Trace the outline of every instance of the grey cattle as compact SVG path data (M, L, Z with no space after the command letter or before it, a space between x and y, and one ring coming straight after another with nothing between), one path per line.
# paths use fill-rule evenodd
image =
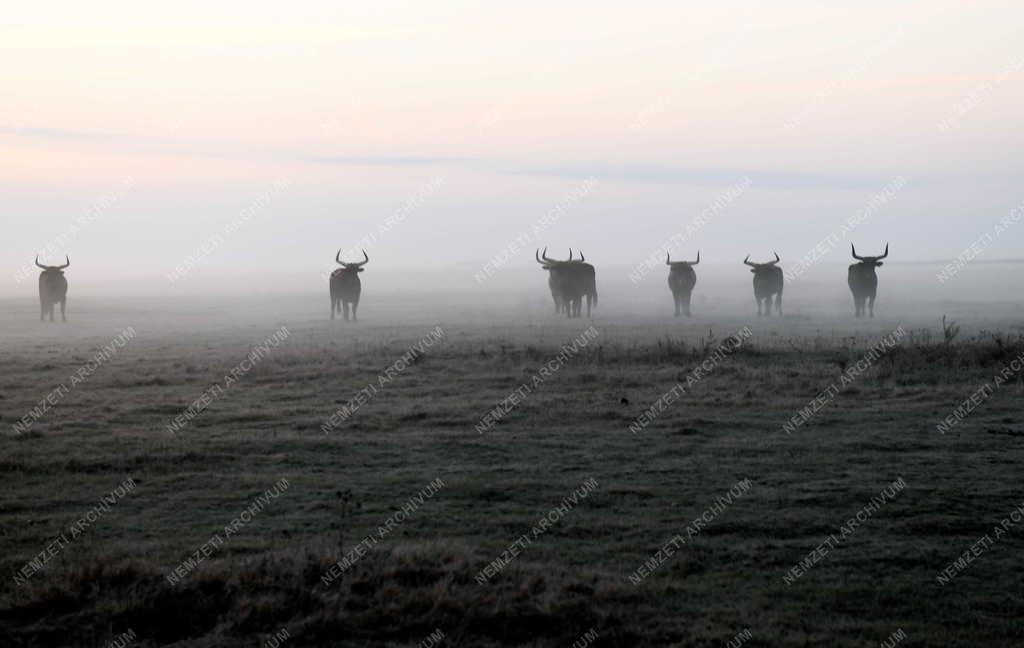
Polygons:
M772 296L775 296L775 307L778 314L782 316L782 297L784 281L782 269L777 266L780 260L778 254L774 252L776 260L764 263L749 262L749 254L744 261L746 265L751 266L751 271L754 275L753 284L755 296L758 306L758 315L771 316Z
M335 319L335 312L342 312L344 319L349 321L349 308L351 304L351 314L353 322L357 320L356 314L361 292L361 284L358 274L364 271L363 267L369 260L364 249L364 262L345 263L340 259L341 249L336 257L336 262L342 266L332 272L330 279L331 313L331 319Z
M70 264L69 257L66 256L66 263L61 266L47 266L40 264L37 256L34 263L42 270L39 279L39 293L41 313L40 320L44 322L45 316L49 312L50 322L54 321L54 306L59 303L62 317L62 321L66 321L66 300L68 284L63 272Z
M681 313L691 317L691 295L697 279L693 266L700 263L700 252L698 251L696 260L692 262L682 261L672 262L667 251L666 263L670 268L668 279L668 285L673 295L675 307L675 316L679 317Z
M593 308L597 306L596 275L595 267L586 262L581 252L580 259L574 259L570 248L568 261L557 260L547 257L545 248L543 253L536 251L535 258L549 274L549 286L555 305L556 313L565 312L568 318L580 317L583 299L586 298L588 318Z
M884 264L880 261L888 256L889 248L887 243L883 255L875 257L867 256L863 257L856 254L855 246L851 243L852 257L860 262L850 265L848 271L848 284L853 295L855 304L855 317L862 317L865 310L865 302L867 302L870 317L874 316L874 303L876 298L878 281L876 269Z
M564 312L568 312L568 308L566 294L569 289L567 280L568 274L559 270L553 270L569 262L551 259L547 257L545 247L543 261L539 249L535 251L535 260L542 265L542 269L549 272L548 281L549 288L554 303L556 315ZM570 249L570 260L572 256Z

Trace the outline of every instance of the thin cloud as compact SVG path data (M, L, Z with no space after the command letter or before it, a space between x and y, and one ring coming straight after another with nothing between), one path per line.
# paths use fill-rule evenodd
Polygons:
M578 180L589 178L610 181L657 184L675 184L699 186L728 186L741 177L748 177L753 185L761 189L822 189L860 190L871 189L887 182L889 178L878 176L832 175L759 169L697 168L639 162L619 163L600 161L568 161L555 164L540 164L527 160L513 160L480 156L382 155L309 156L290 151L256 151L240 147L234 150L227 146L214 150L191 146L185 142L119 132L83 131L53 128L0 126L0 135L89 143L115 144L131 153L183 155L211 158L263 159L325 165L395 167L450 167L508 175L538 176Z
M806 188L863 189L876 187L888 179L882 177L834 176L807 173L745 169L694 168L644 163L611 163L599 161L568 162L555 165L541 165L524 162L478 157L398 156L326 156L305 158L312 163L351 166L447 166L512 175L531 175L572 179L596 178L611 181L663 184L682 184L702 186L721 186L733 184L739 177L749 177L753 185L763 189L797 189Z

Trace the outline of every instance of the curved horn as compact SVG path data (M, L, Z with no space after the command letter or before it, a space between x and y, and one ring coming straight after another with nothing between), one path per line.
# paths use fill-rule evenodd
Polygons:
M340 254L342 250L339 248L338 252L336 256L336 262L343 266L348 265L344 263L340 258Z
M546 252L546 246L541 254L541 258L546 262L554 262L554 260L547 257Z
M573 254L570 246L569 251L569 257L568 259L570 262L573 261Z
M671 266L672 264L670 260L670 254L667 250L666 252L666 265L667 265Z
M700 251L698 250L696 261L693 262L689 265L696 265L700 263Z
M889 245L887 242L886 245L885 250L882 256L876 258L879 260L887 257L889 253Z
M544 260L543 262L540 257L540 252L539 248L535 250L535 258L538 263L543 264L544 264Z
M37 257L35 259L35 265L42 269L47 269L46 266L43 265L39 263L38 258L38 254Z
M66 263L63 265L57 268L61 270L65 269L70 266L70 261L68 256L66 254Z
M775 264L779 263L781 259L777 253L778 252L773 251L773 253L775 257L775 261L771 263Z
M367 263L368 263L369 259L367 254L366 253L364 248L362 251L364 255L364 260L365 261L354 264L350 264L358 267L361 267Z
M753 263L749 261L749 254L748 254L743 263L752 267L757 267L757 264Z
M578 250L578 251L580 255L580 262L585 262L585 258L583 254L582 250Z
M863 260L863 258L862 257L857 255L854 244L851 241L851 249L852 257L857 260Z

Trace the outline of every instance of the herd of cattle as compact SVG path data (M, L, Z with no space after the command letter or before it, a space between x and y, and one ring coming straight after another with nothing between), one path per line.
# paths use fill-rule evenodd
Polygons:
M563 313L570 318L580 318L584 299L588 318L598 302L595 267L586 262L582 253L575 259L570 248L568 260L558 260L548 257L545 250L535 252L536 261L549 273L548 282L557 315ZM361 292L361 283L358 275L370 259L363 249L364 261L349 263L342 261L340 249L335 260L341 267L333 271L330 278L331 320L340 312L346 320L355 320ZM858 262L849 266L848 283L854 298L856 318L863 316L866 309L873 318L878 283L876 269L889 254L888 243L882 256L859 256L851 243L851 253ZM744 261L754 275L753 286L759 315L771 316L773 301L776 313L782 315L783 271L778 265L781 259L776 252L774 261L762 263L751 262L748 256ZM60 303L62 319L66 321L65 313L68 284L63 272L71 264L68 256L63 266L43 266L36 257L35 264L43 270L38 281L42 321L47 313L53 322L55 305ZM676 316L691 316L691 296L697 280L694 268L700 261L699 251L695 261L672 261L668 253L665 262L669 267L668 284L673 296Z

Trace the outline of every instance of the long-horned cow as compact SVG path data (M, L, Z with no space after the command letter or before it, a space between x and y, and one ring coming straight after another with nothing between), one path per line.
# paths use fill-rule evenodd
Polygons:
M567 274L555 269L569 262L551 259L546 256L546 247L544 250L544 260L541 259L541 254L539 249L535 250L535 259L540 264L542 269L549 272L548 281L549 288L554 303L556 315L568 311L565 294L568 287L566 280Z
M592 308L596 308L598 302L598 298L596 286L596 270L594 266L586 262L582 250L578 250L580 255L580 260L573 260L571 248L570 250L570 263L574 264L571 271L577 275L577 281L582 285L583 295L586 299L587 307L587 318L591 317ZM572 302L573 312L573 317L581 317L582 300L578 297Z
M549 274L549 286L555 305L556 313L565 312L568 318L581 317L582 299L586 298L588 318L593 308L596 307L598 299L596 288L596 272L594 266L585 262L585 257L580 252L580 259L574 259L570 248L569 259L565 261L552 259L547 256L545 248L543 253L535 251L535 258Z
M782 316L782 298L784 281L783 270L777 265L780 260L778 253L774 253L776 260L764 263L749 262L749 254L744 261L746 265L751 266L751 271L754 275L753 284L755 296L758 306L758 315L771 316L772 296L775 296L775 307L778 314Z
M876 269L884 264L880 261L888 256L889 248L887 242L883 256L858 256L854 246L851 242L852 257L859 262L849 266L848 273L848 284L853 295L855 304L855 317L862 317L865 310L865 302L867 302L870 317L874 317L874 303L876 298L878 281Z
M66 255L66 263L61 266L47 266L40 264L37 256L34 263L42 270L39 279L39 293L41 313L40 320L44 322L45 314L49 314L50 322L54 321L54 307L59 302L61 313L62 321L66 321L66 299L68 284L63 271L70 266L70 259Z
M681 313L691 317L691 295L697 279L693 266L700 263L700 252L698 251L696 260L691 262L685 261L672 262L667 251L666 263L670 268L668 279L668 285L673 295L675 307L675 316L679 317Z
M351 304L351 314L353 322L357 320L356 314L361 292L361 283L357 273L364 272L363 267L369 260L368 256L363 249L364 261L349 263L343 262L340 257L341 250L339 250L335 261L342 266L332 272L330 279L331 313L331 319L335 319L335 312L342 312L344 319L349 321L349 308Z

